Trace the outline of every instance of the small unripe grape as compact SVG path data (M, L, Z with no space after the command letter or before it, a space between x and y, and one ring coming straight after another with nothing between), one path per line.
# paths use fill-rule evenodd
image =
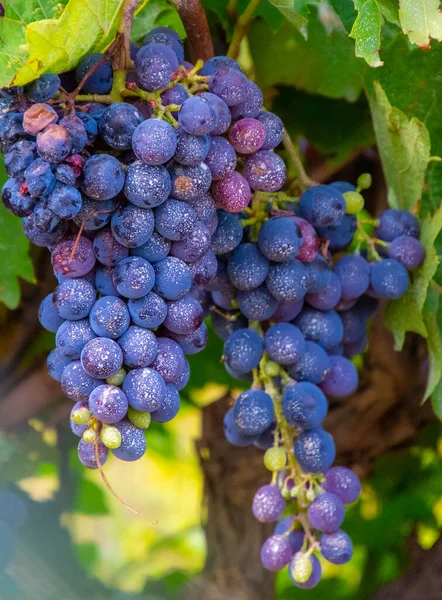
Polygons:
M79 425L83 425L87 424L91 417L91 413L86 407L82 407L72 412L71 417L72 421L76 424Z
M96 439L97 435L95 430L91 428L88 428L83 434L83 440L88 443L93 443Z
M309 488L306 492L306 497L310 502L314 500L316 496L316 494L313 488Z
M111 426L107 426L102 429L100 437L101 437L101 440L106 447L110 449L115 449L120 447L122 440L120 431L116 428Z
M265 453L264 458L264 463L267 469L271 471L278 471L282 470L285 466L287 461L287 457L286 453L284 449L279 447L273 447L268 449Z
M135 409L129 406L128 413L128 417L132 424L138 428L145 429L149 427L151 420L151 414L147 412L142 412Z
M271 377L274 377L278 375L280 370L279 366L276 362L272 361L268 361L265 365L264 370L265 374Z
M299 551L292 560L291 571L293 579L298 583L303 583L307 582L311 575L312 571L312 566L310 558L311 557L306 555Z
M350 191L343 193L346 204L346 214L355 214L362 210L364 206L364 199L359 192Z
M126 372L124 368L120 368L119 371L112 376L107 378L106 381L109 385L118 386L116 387L121 386L125 378L126 374Z
M367 173L362 173L358 178L357 182L357 186L359 190L365 190L371 187L372 182L372 178L371 174Z

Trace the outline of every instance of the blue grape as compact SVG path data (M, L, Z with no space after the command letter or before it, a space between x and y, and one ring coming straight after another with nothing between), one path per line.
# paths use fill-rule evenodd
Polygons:
M239 309L244 316L249 319L259 321L263 321L272 318L277 308L277 301L269 292L265 285L262 285L252 290L238 292L236 299Z
M212 238L211 248L216 255L221 255L229 253L240 245L243 235L243 229L238 215L223 211L218 211L218 226Z
M227 274L227 270L226 263L218 258L217 260L218 264L218 268L215 276L210 283L205 286L206 291L219 291L230 287L231 285Z
M173 257L168 257L154 264L154 269L156 278L154 287L154 291L167 300L177 300L186 294L190 289L192 282L191 277L191 273L188 266L184 262L177 258Z
M144 431L145 430L135 427L129 420L125 419L113 425L117 428L121 435L121 443L120 447L112 450L112 453L119 459L127 462L131 462L140 459L145 454L146 448L146 441Z
M357 476L350 470L344 467L333 467L326 471L325 476L325 480L321 485L326 491L334 494L339 497L344 504L350 504L356 501L359 497L361 493L361 483Z
M312 566L312 572L308 580L304 583L300 583L296 581L293 577L292 572L295 566L296 562L297 555L295 554L289 566L289 575L291 579L293 584L297 587L303 589L311 589L317 586L321 578L322 574L322 569L321 564L315 555L311 555L309 558Z
M172 187L171 193L176 199L186 201L194 200L208 192L212 181L211 171L203 161L194 166L184 166L174 162L168 166L169 173L171 177Z
M310 188L302 194L299 206L301 216L308 221L315 227L325 227L338 225L344 216L346 207L344 198L340 192L334 188L326 185L318 185Z
M189 134L181 128L177 132L178 141L176 151L173 159L184 166L196 166L201 162L205 160L211 145L211 138L207 135L197 135Z
M8 179L2 189L2 201L5 207L12 212L15 216L22 217L26 217L32 215L35 206L36 200L28 195L20 192L22 188L22 180L18 178L14 178L12 179ZM36 221L33 219L34 225Z
M25 86L25 93L28 99L36 103L43 103L52 98L58 90L60 86L60 79L58 75L54 74L47 74L45 73L35 80Z
M82 198L80 192L74 187L61 184L57 184L54 189L50 194L48 198L48 208L60 218L65 219L72 219L78 214L82 206Z
M85 372L80 361L76 359L64 368L61 378L61 388L68 398L77 402L86 402L88 399L92 391L101 384L100 380Z
M129 254L129 250L118 242L113 235L111 229L102 229L95 237L93 243L93 247L96 258L102 265L109 266L114 266L123 259L127 258Z
M356 190L355 186L345 181L336 181L329 184L329 186L334 188L341 192L342 194L349 191L356 191Z
M166 319L164 320L164 324L167 329L173 333L185 335L189 334L196 330L201 324L203 320L203 310L200 303L189 294L188 294L177 300L168 303L168 309Z
M320 385L321 388L327 395L338 398L347 396L356 391L359 379L357 369L350 360L342 356L330 356L330 369L325 379Z
M272 424L274 416L274 411L272 399L267 393L260 390L249 390L241 393L238 397L233 408L233 417L237 426L242 431L247 435L257 435L264 432Z
M172 78L173 72L178 66L178 62L175 54L169 47L163 44L151 43L140 49L137 53L135 61L137 79L141 88L150 92L164 89L170 82Z
M155 231L154 231L150 239L143 245L131 250L132 255L139 256L152 263L158 262L168 256L171 245L171 241L165 238Z
M282 535L273 535L266 540L261 549L260 557L262 565L268 570L274 572L281 570L290 563L293 553L292 547L288 538Z
M48 206L48 202L46 198L45 198L38 202L34 208L33 214L33 218L35 225L39 228L44 231L45 230L51 232L54 230L60 221L60 217L50 210Z
M370 283L370 266L367 261L363 257L355 255L347 255L340 259L335 266L334 270L341 283L342 293L342 298L345 299L357 298L363 295L366 291Z
M264 348L271 360L276 362L281 365L289 365L294 363L301 359L305 351L305 340L300 330L295 326L289 323L278 323L270 327L266 332L264 336Z
M90 311L96 300L96 293L93 286L88 281L77 279L67 279L60 284L55 290L53 297L53 303L58 313L62 319L77 320L83 319L88 316Z
M254 442L256 440L256 436L247 436L243 431L239 429L234 420L233 412L233 408L230 408L227 412L224 418L223 425L224 432L225 436L229 443L235 446L240 447L244 447L251 446Z
M292 529L294 521L293 515L291 515L281 519L275 527L274 532L277 535L282 535L290 531L287 537L292 547L292 552L295 553L300 551L303 545L305 534L303 529L293 530Z
M116 339L120 337L128 329L130 322L130 315L126 303L120 298L113 296L103 296L95 302L90 312L89 319L92 328L98 336L107 338Z
M322 347L313 342L307 341L305 345L305 352L299 360L289 368L289 375L297 381L306 381L315 384L321 383L325 378L330 368L330 358Z
M32 163L34 161L36 152L36 143L26 140L19 140L9 148L8 152L4 155L4 162L7 173L9 177L15 177L22 174Z
M148 208L142 208L132 205L128 205L117 210L113 215L111 221L111 228L114 236L120 244L128 248L132 248L141 246L149 240L154 230L154 216L152 210Z
M204 321L197 329L187 334L183 334L169 333L170 337L178 344L186 355L192 355L198 353L204 349L207 344L208 338L208 331Z
M24 117L23 113L9 112L0 116L0 140L6 150L10 148L8 144L16 142L20 136L24 134L24 126L23 128Z
M284 130L283 124L280 118L272 112L260 112L256 118L262 123L265 129L266 133L264 144L262 145L262 149L266 150L270 150L279 145L282 141Z
M52 351L51 351L47 358L47 366L49 374L55 381L60 381L65 367L71 363L71 359L63 355L57 347Z
M324 311L320 311L310 308L304 308L301 314L295 319L295 323L299 328L307 341L314 341L327 350L340 343L343 337L343 327L342 322L338 314L334 310Z
M83 180L82 189L90 198L101 201L115 197L123 188L125 177L119 161L113 156L106 154L98 154L86 160L83 170Z
M54 294L51 293L44 298L40 304L38 314L38 318L41 325L47 330L51 332L56 333L59 328L63 323L65 319L59 313L54 303Z
M47 126L44 130L38 133L36 141L37 151L41 158L50 163L58 163L65 159L71 151L72 147L71 140L69 134L65 128L55 124L52 124Z
M342 290L341 279L333 272L331 272L331 277L330 282L317 293L309 293L306 295L306 299L309 304L315 308L321 310L329 310L335 308L341 298Z
M279 301L288 302L301 300L306 294L308 282L306 267L296 258L286 263L281 263L270 265L269 273L266 282L268 288L271 294Z
M124 379L122 387L128 399L130 406L143 412L152 412L160 407L166 395L166 383L159 373L151 368L138 368L130 371Z
M124 102L120 102L111 105L105 109L99 123L99 130L102 137L107 144L112 148L119 150L131 149L132 140L132 136L136 128L143 120L141 115L135 106Z
M321 389L312 383L308 382L300 382L284 388L282 400L282 405L284 414L290 424L305 430L319 427L322 423L327 413L328 407L327 399Z
M108 457L108 449L100 440L98 443L98 447L99 465L97 461L96 456L95 444L90 443L86 443L84 440L80 440L77 451L79 460L83 465L88 468L93 470L98 469L99 466L103 466L106 462Z
M77 111L76 116L82 121L86 131L87 137L87 143L91 145L94 143L98 134L98 125L97 120L90 115L86 113L81 111Z
M259 232L258 239L258 244L261 251L269 260L276 262L286 262L294 258L298 253L301 246L302 240L299 228L291 219L284 217L274 217L264 222Z
M239 70L223 67L219 67L210 78L209 85L209 91L219 97L230 107L237 105L244 101L246 99L248 88L248 80Z
M219 312L215 312L211 314L211 324L214 331L224 342L235 330L247 327L247 320L242 315L236 316L232 311L231 313L227 312L225 316Z
M269 272L269 261L261 252L256 244L250 243L243 243L237 247L228 262L227 269L228 275L231 282L237 289L244 291L255 289L264 282Z
M420 231L420 226L416 217L407 211L399 209L387 209L379 216L379 224L375 231L377 238L389 242L402 235L418 238Z
M113 80L111 63L108 61L103 62L85 82L82 87L82 90L87 93L94 94L107 94L111 89ZM102 59L103 55L99 53L92 53L81 59L75 70L75 76L78 84L86 74L98 61Z
M203 66L200 71L201 75L207 76L212 75L221 68L226 68L240 72L243 72L240 66L236 60L230 57L226 56L216 56L207 60Z
M119 387L111 385L99 385L90 394L88 403L90 411L100 422L107 424L114 424L123 419L127 412L128 408L128 401L126 396Z
M160 119L153 118L143 121L135 130L132 137L132 148L137 158L148 165L161 165L169 161L173 156L176 150L177 144L177 134L171 125Z
M263 103L263 95L258 85L249 80L246 83L246 88L245 99L231 108L232 119L247 118L256 118L260 113Z
M86 344L89 341L96 337L95 333L91 327L88 319L85 319L77 321L66 321L61 324L56 333L56 345L60 352L65 356L72 359L79 359L82 350Z
M296 318L301 311L304 305L304 299L294 300L286 302L279 302L277 306L276 312L272 316L271 320L275 322L286 322L291 321Z
M55 176L49 163L41 158L37 158L28 166L24 172L25 180L30 196L35 197L40 197L49 193L54 188L56 181Z
M73 413L80 409L84 409L89 410L88 402L76 402L71 411L70 416L70 427L72 432L77 436L81 438L86 430L90 427L86 424L78 424L73 421L72 418Z
M413 237L405 235L394 238L388 249L388 254L389 258L396 260L402 264L407 270L412 270L421 265L425 257L425 250L421 242Z
M233 286L229 286L222 289L211 293L211 297L215 305L221 308L226 310L230 310L234 308L234 302L236 298L236 291Z
M365 331L361 336L353 342L349 343L343 345L343 355L347 358L351 358L355 356L364 352L366 348L367 344L367 335Z
M129 312L132 320L138 326L150 329L155 328L161 325L166 317L167 313L167 306L164 300L160 296L153 292L151 292L139 300L129 300L128 305Z
M86 145L88 139L86 130L82 120L74 115L65 117L59 121L59 125L61 126L68 132L71 143L71 154L76 154L82 151Z
M180 37L174 30L167 27L156 27L149 32L144 39L143 44L144 45L151 43L160 43L169 46L175 53L181 63L184 59L184 51L182 42Z
M66 222L62 221L51 231L43 230L37 226L33 218L33 213L31 215L23 219L23 228L25 234L34 245L44 247L52 246L60 242L66 234Z
M343 324L344 330L342 342L345 345L354 343L364 336L366 328L366 322L362 314L354 309L350 309L340 313L341 320Z
M180 391L184 388L185 388L190 378L190 367L189 363L187 359L185 359L184 364L184 368L182 373L179 378L175 380L174 384L177 390Z
M321 428L317 428L302 432L296 439L294 446L295 456L299 463L302 469L306 473L322 473L328 469L334 461L336 452L335 445L332 436Z
M182 84L176 84L161 93L161 99L163 106L174 104L180 105L190 96L187 90ZM176 118L178 114L175 110L171 114Z
M127 298L131 298L135 299L140 298L148 294L152 289L155 282L155 273L151 264L143 258L135 256L131 256L118 262L114 268L112 276L114 285L119 294Z
M258 489L254 497L252 505L252 510L253 514L258 521L262 523L269 523L276 522L282 514L286 506L286 503L280 492L279 488L273 485L265 485Z
M183 351L177 342L171 339L163 337L157 338L158 348L158 353L151 365L151 368L158 372L162 377L166 383L175 383L180 377L184 368L184 362L185 360Z
M284 183L286 178L286 167L284 161L275 153L265 150L261 150L249 156L244 163L243 174L252 189L267 192L274 192L280 190Z
M178 115L178 121L183 130L189 134L200 136L211 133L217 124L218 117L216 109L207 97L194 96L185 100L181 106Z
M81 363L87 374L98 379L105 379L117 373L122 366L123 362L123 356L120 346L114 341L108 338L98 337L88 342L84 347L81 353Z
M168 239L175 241L184 239L189 236L193 229L197 220L197 216L194 210L186 203L179 200L169 199L160 206L155 209L155 228L161 235Z
M329 251L336 252L342 250L348 247L352 242L357 225L357 221L355 215L344 215L341 221L335 226L319 227L315 228L319 236L328 240L329 242Z
M174 385L168 383L166 386L166 394L158 409L155 410L152 414L152 421L163 423L173 420L178 413L180 408L180 399L178 391Z
M378 296L390 299L397 299L404 295L408 288L409 284L408 274L404 266L398 261L389 258L372 265L371 272L371 287Z
M322 556L329 562L333 564L340 565L348 563L351 559L353 554L353 548L351 540L347 534L339 529L331 533L326 533L321 536L319 540L321 549Z
M149 366L155 358L158 352L158 346L156 336L150 330L136 326L130 326L126 332L117 340L122 350L123 354L123 364L130 368L139 368Z
M344 520L345 510L342 501L334 494L328 492L324 492L315 498L310 504L308 508L308 518L311 525L316 529L325 533L333 533L338 529Z
M74 223L80 227L83 227L83 231L94 231L102 228L108 225L117 206L117 203L115 199L110 199L106 201L98 201L91 199L84 195L82 199L82 206L79 212L74 219Z
M62 163L56 166L55 173L56 180L68 186L75 186L77 180L77 176L73 168L65 163Z
M238 329L229 336L224 345L223 357L227 365L233 370L241 374L245 374L250 372L257 368L262 357L263 351L263 342L258 333L252 330L244 329Z
M217 114L217 123L213 130L211 131L211 135L218 136L225 133L229 129L231 122L231 114L229 108L225 102L221 98L216 95L209 92L203 92L200 96L200 98L212 105L215 109Z
M216 208L215 203L210 193L207 193L195 198L187 201L196 213L198 217L203 223L207 225L210 231L210 226L216 218Z
M306 264L307 276L307 289L308 293L318 293L330 283L332 278L332 272L326 260L321 255L317 255L314 260Z
M235 170L237 159L236 152L228 140L223 137L217 136L212 136L211 141L210 150L205 158L205 162L211 171L213 181L223 179L228 175Z
M170 254L182 260L187 263L193 263L203 257L210 248L211 240L211 235L206 225L199 220L197 220L191 234L183 240L173 242L171 247Z
M99 265L96 270L95 277L95 286L100 294L107 296L120 296L114 286L112 279L112 272L110 268L102 265Z

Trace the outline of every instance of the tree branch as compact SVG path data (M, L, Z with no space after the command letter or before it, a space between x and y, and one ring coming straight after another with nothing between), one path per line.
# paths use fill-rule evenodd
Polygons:
M119 22L116 39L115 41L117 46L115 54L114 53L113 67L115 71L124 70L128 69L132 67L132 61L130 57L130 36L133 18L137 8L141 2L141 0L125 0L122 10Z
M235 25L233 35L227 54L230 57L236 59L239 53L241 42L247 33L255 12L259 5L261 0L251 0L244 11L238 18Z
M183 23L186 32L190 50L190 55L192 62L196 62L199 58L205 61L214 56L214 48L206 16L200 0L171 0L177 9Z

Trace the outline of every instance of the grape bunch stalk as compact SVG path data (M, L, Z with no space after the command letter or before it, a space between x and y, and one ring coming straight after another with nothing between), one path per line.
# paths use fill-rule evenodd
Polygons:
M356 501L362 488L356 476L344 467L332 466L336 454L333 439L322 427L328 408L327 397L341 399L357 388L359 374L350 359L365 350L367 322L382 298L395 299L407 292L409 273L425 259L416 218L402 210L387 210L376 220L365 211L362 191L370 186L369 175L360 176L357 187L344 182L307 186L300 197L284 193L286 166L277 150L286 135L280 117L263 109L263 93L232 58L219 56L192 64L185 60L182 39L171 29L160 27L149 32L141 47L130 46L134 68L115 72L106 56L92 53L81 60L73 73L45 74L23 88L5 88L0 97L0 141L9 178L2 189L3 205L23 220L24 232L36 246L48 247L58 287L41 302L39 317L42 326L56 334L56 347L47 358L48 371L73 403L69 425L79 438L78 458L87 468L101 470L110 452L123 461L138 460L146 451L145 432L151 421L166 422L176 417L180 404L179 394L190 378L187 356L202 351L209 337L204 317L210 315L213 329L225 342L222 360L231 376L252 382L249 390L241 393L224 418L226 439L238 446L254 445L265 451L264 463L272 473L270 483L257 491L252 509L259 522L276 522L275 533L265 542L261 554L263 565L272 572L288 567L295 586L312 589L322 577L318 554L334 564L350 561L353 545L341 528L346 505Z

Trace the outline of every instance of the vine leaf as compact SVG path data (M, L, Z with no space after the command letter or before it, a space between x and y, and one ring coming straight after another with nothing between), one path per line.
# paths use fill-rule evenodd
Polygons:
M421 197L424 183L425 173L430 157L430 138L428 130L420 120L414 117L409 120L405 113L391 105L379 81L373 81L373 90L367 90L375 133L383 167L389 190L389 203L392 207L411 210L416 206Z
M381 67L384 63L380 60L381 30L383 19L378 2L375 0L355 0L355 5L358 11L358 15L353 25L350 35L355 41L356 45L355 52L357 57L364 58L371 67Z
M20 277L32 283L35 283L35 277L32 263L28 254L29 246L29 241L25 236L22 229L21 221L0 205L0 254L3 258L0 262L0 301L4 303L8 308L12 309L17 308L20 301L20 288L18 278Z
M411 42L425 49L429 48L430 39L442 40L442 13L440 10L440 0L399 0L399 18L402 29L408 36Z
M421 220L421 233L420 240L424 247L426 253L424 263L413 273L413 282L404 296L388 303L385 318L386 325L393 333L395 337L395 349L400 350L403 346L406 331L415 332L425 337L429 337L428 318L429 310L424 308L430 283L436 272L439 262L435 245L436 238L442 229L442 205L432 215L428 214ZM431 337L431 345L435 344L434 337Z
M295 26L306 40L308 36L308 18L310 13L308 5L316 4L322 0L269 0L272 5L279 10L290 23Z
M437 313L425 314L425 322L428 333L428 347L429 369L429 375L426 389L423 400L423 403L434 394L433 404L435 400L438 407L436 413L440 417L442 414L442 403L438 404L440 399L442 402L442 394L436 393L436 389L440 383L442 378L442 334L439 325Z

